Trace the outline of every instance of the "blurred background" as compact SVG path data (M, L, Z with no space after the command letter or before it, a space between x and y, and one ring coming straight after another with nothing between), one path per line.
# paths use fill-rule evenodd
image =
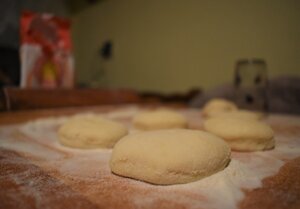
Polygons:
M300 77L300 0L254 0L250 1L230 0L225 1L191 0L182 1L178 0L153 0L149 1L133 0L122 1L115 0L1 0L0 13L0 60L2 85L11 84L18 85L20 65L18 57L19 45L19 25L21 11L26 10L42 13L49 13L72 20L71 32L75 65L75 87L131 88L141 92L158 92L164 94L178 93L183 94L194 89L199 92L208 91L233 82L235 67L237 60L244 58L248 59L259 58L266 62L269 79L288 75L288 79Z
M300 75L300 2L296 0L279 1L281 0L265 0L241 1L237 0L219 1L187 0L189 1L168 0L162 1L158 0L146 1L132 0L124 1L109 0L101 1L79 12L72 16L73 24L73 40L75 48L75 56L78 82L88 82L93 58L105 40L111 40L113 44L113 58L103 63L107 84L112 86L131 87L141 90L154 90L166 92L175 91L185 91L191 88L200 86L206 89L227 82L231 82L233 78L234 66L237 59L257 57L265 59L268 65L269 75L274 76L281 74L295 74Z

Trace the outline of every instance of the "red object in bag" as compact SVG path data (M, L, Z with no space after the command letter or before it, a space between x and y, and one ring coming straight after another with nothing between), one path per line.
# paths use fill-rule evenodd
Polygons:
M74 82L74 73L72 49L70 34L70 20L65 19L48 14L40 14L26 11L22 13L21 20L21 46L20 50L21 58L21 86L32 88L39 87L43 88L72 87Z

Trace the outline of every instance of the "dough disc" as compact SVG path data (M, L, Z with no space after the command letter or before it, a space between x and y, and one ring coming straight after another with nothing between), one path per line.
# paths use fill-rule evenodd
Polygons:
M115 145L110 162L110 167L113 173L123 176L132 178L156 184L164 185L185 183L195 181L211 175L224 169L230 160L230 147L220 138L204 131L181 129L171 129L169 130L160 130L136 133L125 136Z
M71 147L84 149L101 148L109 148L113 147L116 142L122 137L126 135L128 132L127 128L122 124L99 117L93 116L87 117L78 117L71 119L61 126L58 132L59 140L61 144L67 146Z

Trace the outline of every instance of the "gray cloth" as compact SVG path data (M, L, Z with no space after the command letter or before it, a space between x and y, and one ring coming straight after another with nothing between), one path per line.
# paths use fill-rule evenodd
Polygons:
M300 76L280 76L270 79L268 83L267 95L269 106L269 112L281 113L296 114L300 114ZM231 84L225 84L205 92L202 94L197 95L190 101L189 105L192 107L203 107L206 102L213 98L222 98L230 100L235 102L235 87Z

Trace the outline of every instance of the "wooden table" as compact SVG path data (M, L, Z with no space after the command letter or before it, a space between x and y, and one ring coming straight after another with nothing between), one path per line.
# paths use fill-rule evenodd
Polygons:
M0 112L0 125L4 125L20 123L35 119L42 118L57 116L70 115L75 114L81 112L92 111L101 112L105 112L109 111L118 107L119 106L115 106L106 105L102 106L98 106L78 107L72 107L60 108L48 109L30 110L18 111L14 111Z
M272 115L265 121L271 125L275 132L277 149L267 152L244 153L232 152L232 164L239 163L246 165L253 162L254 169L264 176L260 179L255 176L234 167L225 168L227 175L233 175L228 179L222 174L217 174L200 181L184 185L166 186L157 186L117 176L110 173L108 162L111 150L76 150L62 147L55 141L57 126L68 118L56 118L86 112L99 113L112 119L122 122L130 127L131 118L141 108L136 106L99 106L97 107L68 108L45 110L0 113L0 209L21 208L171 208L300 208L300 117L281 115ZM180 108L176 110L186 115L190 123L190 128L201 129L202 125L201 112L194 109ZM214 186L219 197L206 191L214 191ZM218 175L222 181L214 182L210 179L216 179ZM240 179L244 182L237 183ZM223 187L225 191L221 191Z

